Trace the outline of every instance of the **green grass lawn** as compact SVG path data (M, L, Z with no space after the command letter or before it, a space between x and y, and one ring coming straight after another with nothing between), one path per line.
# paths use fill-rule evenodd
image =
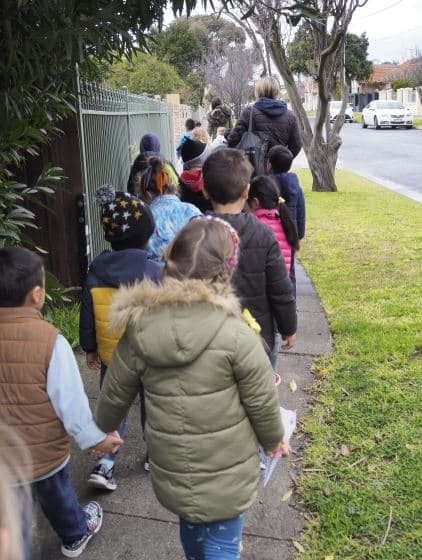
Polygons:
M416 126L421 126L422 128L422 118L415 118L413 121L413 125Z
M310 189L311 179L308 171L300 170L299 175L306 194L307 210L307 235L299 255L320 296L333 334L334 350L332 355L319 359L314 366L316 402L309 419L304 419L303 429L310 442L303 461L305 470L300 493L307 513L307 526L302 542L305 551L300 555L300 559L325 560L400 560L421 558L422 534L421 520L422 470L421 458L422 314L421 264L422 209L420 205L346 171L337 171L339 193L313 193Z

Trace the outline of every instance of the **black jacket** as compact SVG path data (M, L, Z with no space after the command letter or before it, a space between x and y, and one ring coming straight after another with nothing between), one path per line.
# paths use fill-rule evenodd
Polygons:
M253 107L253 132L264 132L269 139L269 148L276 145L282 145L287 146L292 153L294 157L301 151L302 144L295 115L288 109L286 103L282 101L265 98L261 98L252 106L250 105L243 110L239 119L236 125L232 130L228 138L228 147L235 147L240 141L244 132L248 130L250 113Z
M239 214L215 214L231 224L239 234L240 240L240 252L238 268L233 278L234 286L243 308L247 308L260 325L262 330L261 335L268 346L267 350L271 351L274 345L274 328L277 327L280 334L289 336L296 333L297 323L296 306L290 281L279 245L271 229L251 214L241 213Z

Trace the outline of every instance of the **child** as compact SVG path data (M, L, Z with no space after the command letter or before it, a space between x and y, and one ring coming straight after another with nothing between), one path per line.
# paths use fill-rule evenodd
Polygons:
M267 176L257 176L251 181L248 199L248 206L252 213L263 223L267 225L272 229L280 247L281 252L284 258L288 274L290 274L292 252L300 249L300 245L297 231L289 210L284 201L280 196L277 185L271 177Z
M200 127L196 127L192 132L192 134L190 138L191 140L195 140L207 145L207 148L210 149L211 147L211 141L209 136L207 132L204 128Z
M192 133L192 132L195 128L195 122L192 118L188 118L185 122L185 132L179 141L176 150L177 157L180 158L181 156L181 149L186 140L191 137Z
M269 150L267 169L269 173L273 174L279 187L280 196L286 201L286 204L290 211L297 230L299 239L303 239L305 234L305 199L296 174L289 172L293 159L293 154L289 149L281 145L277 145ZM294 256L295 252L293 250L292 257L290 276L293 286L293 293L296 298L296 282L294 262Z
M163 159L163 157L160 153L160 141L157 135L153 133L148 133L143 135L140 141L140 152L134 161L131 168L126 190L132 194L139 195L140 189L140 183L143 173L148 167L148 159L153 156ZM176 185L178 182L178 175L171 162L165 161L165 166L167 171Z
M97 419L101 427L117 426L135 397L140 383L144 384L148 411L146 437L150 456L152 485L161 504L180 517L180 535L186 558L238 558L244 514L255 499L259 482L259 464L256 449L257 440L268 450L276 450L282 437L278 398L272 378L272 369L258 337L242 320L240 306L230 287L230 280L238 260L239 240L235 231L220 219L208 216L195 218L181 230L165 253L165 272L162 287L145 282L124 290L116 298L113 308L114 326L126 330L115 351L97 406Z
M209 156L203 167L204 185L204 192L211 200L216 215L229 222L238 232L240 239L240 256L238 269L233 278L235 289L243 307L247 309L261 327L261 334L265 342L268 355L270 355L275 345L275 323L280 333L287 341L283 348L287 350L293 346L297 323L296 308L291 285L280 249L272 231L250 214L242 212L249 193L249 184L253 169L246 156L237 149L216 150Z
M94 448L99 452L116 451L121 441L117 434L104 434L94 422L73 352L65 338L61 336L55 327L43 320L40 313L45 301L45 276L43 264L39 256L21 247L0 248L0 404L0 420L7 426L12 426L28 448L32 465L32 475L14 479L17 484L30 484L33 495L40 504L49 522L62 541L61 552L68 557L76 557L80 555L90 540L101 528L103 512L98 502L91 502L83 508L78 502L69 477L70 435L82 449ZM32 507L22 519L22 530L26 559L30 558L30 533ZM14 451L12 443L9 450L6 446L1 449L2 456L8 456ZM23 472L31 469L29 465L19 465Z
M80 316L80 344L86 355L87 366L91 369L100 370L100 387L104 379L111 356L120 334L111 330L109 326L109 307L113 296L121 284L127 285L147 277L156 282L161 280L162 267L148 258L146 248L155 226L152 214L147 205L129 193L116 191L109 185L103 185L97 189L96 197L101 206L101 221L106 239L111 245L113 251L105 251L93 260L90 266L82 297ZM90 486L114 491L117 487L114 475L115 454L109 454L99 459L88 480ZM141 388L140 393L141 423L143 428L145 421L145 410L143 404L143 393ZM120 428L120 436L125 434L125 422ZM148 459L144 467L148 470Z
M151 237L148 247L148 251L151 258L157 261L161 261L162 254L164 249L182 227L193 217L202 214L194 205L181 201L177 195L177 184L173 181L164 164L160 158L154 157L149 159L149 167L142 176L140 196L144 201L148 203L154 217L156 227Z
M212 143L212 148L213 150L217 149L226 148L227 146L227 141L225 137L225 133L226 131L225 127L218 127L217 130L217 134L215 138Z
M190 139L185 142L181 151L183 162L183 171L180 177L180 186L181 200L193 204L203 213L212 209L210 201L205 198L203 192L203 186L202 167L209 154L208 145L196 140Z
M295 250L299 250L300 246L297 232L289 210L283 200L279 195L278 187L272 178L268 176L257 176L251 181L248 199L248 207L259 220L271 228L279 244L286 265L287 273L290 274L292 258L292 255ZM274 347L270 359L275 368L280 346L279 334L276 334ZM282 381L278 373L273 374L277 385Z

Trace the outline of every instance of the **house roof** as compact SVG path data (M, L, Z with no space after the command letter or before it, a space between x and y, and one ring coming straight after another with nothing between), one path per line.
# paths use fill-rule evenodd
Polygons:
M399 67L397 65L387 64L382 64L380 65L374 65L372 75L369 81L372 82L385 83L383 82L388 81L389 77L393 71Z

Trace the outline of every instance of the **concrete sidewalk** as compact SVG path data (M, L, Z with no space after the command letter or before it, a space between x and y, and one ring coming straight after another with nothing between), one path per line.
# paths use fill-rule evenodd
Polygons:
M89 545L81 557L87 560L105 559L110 560L183 560L184 556L179 542L177 518L160 506L153 493L148 474L143 469L145 450L139 426L139 409L136 402L129 414L128 430L123 448L116 464L115 474L118 484L117 490L111 493L94 491L86 487L86 480L94 463L93 457L87 452L81 452L75 447L71 462L74 484L82 504L94 498L101 503L104 509L104 520L102 529ZM300 538L303 522L295 502L294 494L286 501L281 500L290 488L294 489L294 482L300 475L296 463L302 454L303 441L300 435L293 437L294 454L279 465L267 487L260 490L257 500L247 515L243 539L244 548L241 558L245 560L287 560L294 557L295 550L291 542ZM297 344L292 351L280 355L277 371L283 376L279 388L280 402L284 407L297 410L299 417L308 413L309 402L306 390L313 380L310 369L315 357L331 351L331 340L325 316L320 306L319 299L303 269L298 264L298 295L297 299L299 323ZM63 557L60 552L60 542L40 512L36 513L34 528L34 549L33 560L55 560ZM91 404L94 409L98 393L98 376L85 368L80 354L81 370ZM289 388L289 382L294 379L298 388L293 394Z

